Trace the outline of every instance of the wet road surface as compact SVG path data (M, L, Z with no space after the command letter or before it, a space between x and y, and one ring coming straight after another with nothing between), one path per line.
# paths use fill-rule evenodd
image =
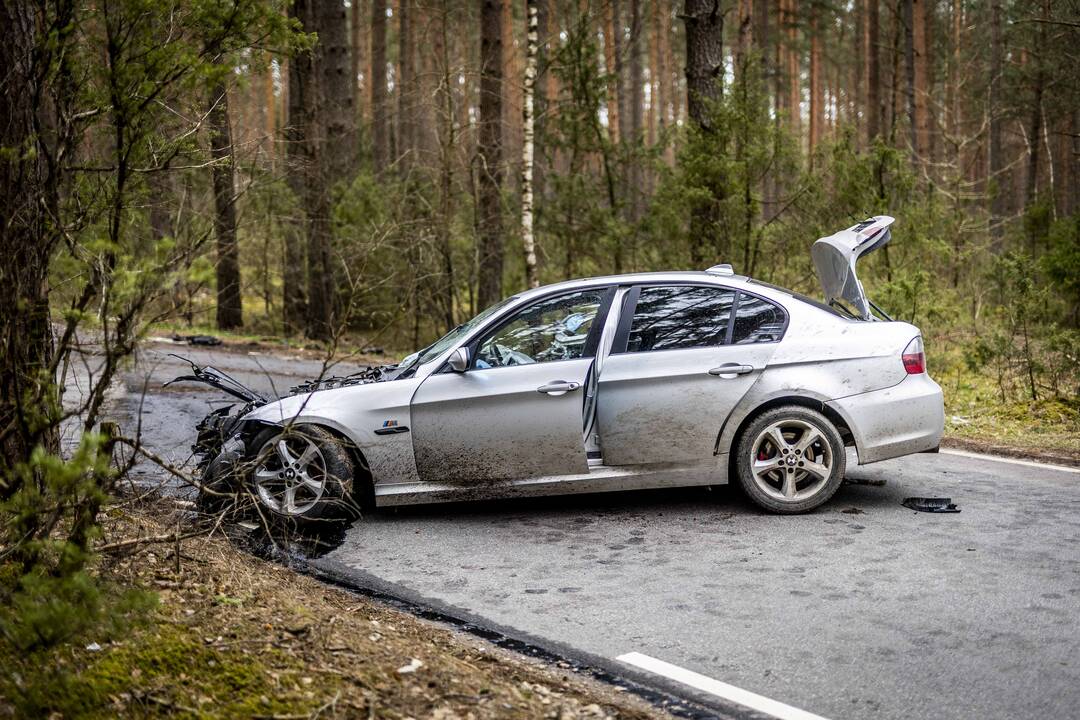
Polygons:
M811 515L788 517L764 515L727 487L428 506L374 511L348 530L340 546L312 563L321 570L460 616L482 622L618 669L617 656L636 651L829 718L1076 718L1080 707L1080 474L941 453L849 468L850 480L830 503ZM142 356L117 401L131 423L146 383L141 415L145 442L177 462L186 458L196 420L223 399L219 392L192 386L160 390L160 384L184 368L163 354L175 348L153 345ZM282 389L320 371L316 362L182 348L181 353L218 365L261 390ZM945 515L918 513L899 505L906 496L951 496L963 512Z

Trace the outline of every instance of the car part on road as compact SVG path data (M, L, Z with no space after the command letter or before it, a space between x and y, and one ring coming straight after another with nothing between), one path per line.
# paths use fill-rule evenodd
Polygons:
M958 513L960 510L957 505L952 503L951 498L908 497L904 499L901 504L915 511L935 513Z
M165 383L162 387L167 387L172 384L186 381L202 383L223 391L247 403L251 403L256 407L266 404L268 400L222 371L210 366L200 366L189 359L179 355L170 353L170 355L190 364L193 374L179 376Z
M760 506L773 512L787 514L806 512L820 506L835 493L842 481L846 460L843 442L838 431L823 414L802 406L785 406L764 412L752 421L739 440L736 460L738 479L749 497Z

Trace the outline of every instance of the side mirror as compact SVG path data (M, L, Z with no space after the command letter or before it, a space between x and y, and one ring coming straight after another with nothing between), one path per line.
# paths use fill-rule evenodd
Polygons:
M470 361L470 355L468 347L458 347L451 355L448 360L448 364L451 370L456 373L464 373L468 369Z

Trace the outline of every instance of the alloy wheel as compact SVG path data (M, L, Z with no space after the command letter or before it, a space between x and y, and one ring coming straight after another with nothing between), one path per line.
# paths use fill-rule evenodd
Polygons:
M299 433L293 433L278 436L265 443L260 450L253 478L256 491L261 501L272 511L286 516L301 516L317 504L325 492L327 480L326 462L317 445L310 439Z
M830 444L820 428L806 420L792 418L780 420L763 429L752 444L751 473L755 486L771 497L786 502L793 502L806 500L826 487L832 474L834 461Z

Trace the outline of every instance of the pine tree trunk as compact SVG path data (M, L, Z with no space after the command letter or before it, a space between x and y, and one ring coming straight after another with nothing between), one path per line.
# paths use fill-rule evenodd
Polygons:
M918 134L919 123L917 115L916 94L915 29L915 0L903 0L903 13L906 82L906 103L909 125L909 140L913 162L917 162L920 156L919 133Z
M513 8L516 0L502 0L501 13L503 80L503 113L502 136L504 161L513 168L508 167L507 178L512 178L515 189L519 191L520 169L516 166L521 157L523 137L522 127L523 109L523 92L522 82L523 72L520 55L514 41L515 37L515 28Z
M398 0L397 11L399 45L397 71L395 77L395 90L398 102L397 118L398 134L396 150L398 171L405 177L408 173L409 167L413 164L415 152L415 122L413 102L415 91L415 78L412 35L412 10L409 0Z
M228 330L242 327L242 307L240 265L236 229L236 218L232 135L230 125L228 95L224 82L218 82L211 93L208 117L210 153L214 163L212 167L212 179L215 203L215 218L214 223L217 242L217 256L216 273L217 295L216 322L219 329Z
M538 17L537 0L526 0L527 28L526 61L524 80L523 111L522 176L522 238L525 264L526 286L530 288L539 287L534 230L533 205L534 154L534 133L535 129L534 102L537 71L538 36Z
M865 31L866 63L866 121L868 142L872 144L879 135L881 126L880 61L879 34L879 0L866 0L866 27Z
M317 32L318 42L313 51L316 86L314 116L318 125L318 133L308 137L308 141L313 147L313 172L309 190L313 199L308 205L308 298L305 332L312 339L330 340L335 330L335 290L337 273L332 258L333 233L332 212L332 190L335 184L349 177L354 167L356 156L355 138L354 83L350 81L350 46L344 5L338 0L314 0L312 10L313 25L305 30Z
M707 133L715 132L712 120L712 106L721 97L723 70L723 13L719 3L714 0L686 0L683 15L686 31L686 58L687 104L689 120L701 131ZM721 258L727 253L727 240L716 226L716 202L707 202L694 206L690 220L691 260L696 267L705 263L710 243ZM727 187L711 187L712 194L718 201L727 194Z
M264 128L266 148L270 168L272 172L276 167L277 145L276 141L278 118L277 98L275 94L274 71L271 61L273 57L268 53L266 57L267 67L263 77L263 96L265 124Z
M649 11L647 47L648 57L650 98L649 112L646 118L646 140L648 147L653 147L657 141L657 132L661 125L660 78L659 71L661 64L659 45L660 40L659 19L660 3L652 2ZM651 174L649 192L651 193Z
M361 73L365 67L364 60L366 53L364 18L361 0L350 0L351 72L351 80L354 91L354 107L357 111L358 115L362 115L364 91L364 83L361 79Z
M990 230L993 241L992 248L995 253L1000 253L1002 247L1003 225L1007 200L1005 189L1005 164L1003 155L1002 140L1001 86L1003 67L1002 13L1001 0L991 0L991 51L988 101L989 129L988 161L989 169L989 193L991 197L991 207Z
M375 170L382 173L391 163L389 116L387 92L387 66L386 51L387 47L386 0L372 0L371 31L371 57L370 102L372 117L372 141Z
M641 0L630 0L630 34L628 51L629 59L629 85L627 114L629 115L629 140L633 149L639 148L643 138L643 114L644 108L643 85L643 68L641 54L641 37L643 29L641 14ZM629 221L635 222L640 219L643 209L642 167L634 156L628 159L626 200Z
M609 79L607 99L608 133L613 143L621 142L624 121L622 117L621 56L621 20L619 16L618 0L610 0L604 4L604 46L605 72Z
M555 163L559 148L554 146L548 152L546 146L548 139L547 129L554 120L557 107L558 90L557 83L557 75L552 63L557 54L559 42L559 24L555 15L555 0L540 0L537 8L538 20L538 83L535 95L535 108L536 124L534 138L536 145L533 189L535 197L542 203L547 191L546 179L551 165Z
M10 471L16 464L28 462L37 445L52 453L59 451L59 434L56 426L27 415L59 406L61 396L54 384L43 380L53 359L54 349L49 303L49 265L59 237L52 219L59 205L59 178L50 172L50 158L41 148L44 143L64 136L64 129L57 126L51 139L39 133L35 115L39 110L34 100L50 97L39 54L41 48L33 5L17 2L0 5L0 27L4 27L4 39L0 46L0 65L6 78L0 91L0 146L6 150L0 156L0 248L6 261L0 266L0 302L5 310L0 316L0 430L0 498L8 498L19 486L17 476ZM15 152L15 148L34 151ZM57 112L62 119L69 115Z
M787 0L787 33L788 37L786 73L790 131L797 139L801 134L801 84L800 79L801 61L801 53L799 47L798 10L798 0Z
M317 86L312 52L301 52L290 58L288 70L288 99L285 135L288 170L285 176L296 201L296 216L291 220L284 244L283 263L283 320L286 334L295 334L303 331L306 312L306 285L304 273L306 262L306 241L308 234L308 222L306 209L309 205L313 159L309 138L314 131L312 114L317 102ZM312 24L310 1L297 0L289 6L289 18L299 21L306 28Z
M673 79L675 71L675 63L671 40L671 9L666 3L657 2L660 21L659 29L660 33L659 53L661 60L661 64L658 70L660 77L659 99L660 105L660 126L665 129L674 126L678 118L678 94ZM674 150L674 142L672 138L665 148L664 158L669 165L673 165L675 157Z
M1031 207L1037 199L1038 179L1043 129L1043 101L1045 81L1044 72L1044 65L1041 52L1032 53L1031 61L1035 67L1034 72L1028 131L1029 145L1025 193L1025 210ZM1036 32L1038 49L1047 47L1046 22L1049 18L1047 0L1043 0L1040 20ZM1035 238L1030 237L1033 254Z
M820 10L816 4L811 6L810 15L810 26L809 30L811 43L810 52L809 80L810 84L810 104L809 150L811 158L822 137L824 121L824 108L825 100L824 96L821 60L821 42L819 22Z
M915 132L913 136L916 142L913 146L917 158L925 164L929 159L929 111L928 104L930 98L928 76L929 61L928 50L927 17L929 3L924 0L912 0L910 8L911 12L913 55L914 62L913 73L913 87Z
M689 118L699 129L712 132L711 105L721 97L723 73L723 14L719 4L710 0L686 0L683 19L686 26L686 55L687 109Z
M479 246L477 301L478 307L485 308L501 299L503 294L502 283L504 249L501 210L501 197L503 170L502 143L502 106L503 102L501 0L481 0L481 64L478 142L478 181L477 233Z
M449 10L445 5L439 9L440 22L435 37L435 55L439 59L442 69L441 81L436 84L436 125L438 129L440 172L439 221L436 231L443 275L440 295L445 329L448 333L456 325L454 309L455 285L454 260L451 239L451 224L453 220L452 197L454 182L454 167L457 139L451 68Z

